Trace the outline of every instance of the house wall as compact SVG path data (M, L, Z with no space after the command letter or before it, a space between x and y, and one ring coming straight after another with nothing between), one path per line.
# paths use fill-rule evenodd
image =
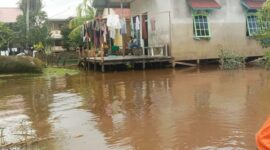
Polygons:
M218 49L222 48L236 51L246 56L257 56L262 55L264 50L262 49L256 40L246 36L246 24L245 11L241 4L240 0L216 0L222 7L221 9L215 10L209 14L209 19L211 34L211 40L195 40L193 37L193 27L192 12L187 3L186 0L135 0L131 5L131 11L133 15L148 12L150 18L154 16L159 29L155 33L150 30L150 23L149 26L149 37L150 45L161 44L169 44L171 49L171 54L178 60L208 59L214 58L218 58L219 51Z

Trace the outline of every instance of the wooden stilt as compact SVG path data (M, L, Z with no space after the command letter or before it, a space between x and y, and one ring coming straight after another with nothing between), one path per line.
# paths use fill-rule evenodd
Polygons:
M94 71L97 71L97 64L98 63L94 62Z
M105 67L103 63L101 66L101 71L104 72L105 72Z

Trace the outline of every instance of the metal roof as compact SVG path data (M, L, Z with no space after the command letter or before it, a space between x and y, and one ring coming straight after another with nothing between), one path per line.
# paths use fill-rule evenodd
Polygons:
M187 0L189 5L192 9L217 9L221 8L221 5L219 4L214 0Z
M121 1L122 1L123 5L123 8L130 8L130 3L134 1L135 0L95 0L93 2L93 7L96 8L121 8Z
M263 5L266 0L243 0L242 3L247 9L254 10L262 8Z

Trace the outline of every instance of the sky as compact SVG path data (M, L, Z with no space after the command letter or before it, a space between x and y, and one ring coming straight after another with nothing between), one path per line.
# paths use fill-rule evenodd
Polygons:
M81 0L43 0L43 10L47 12L49 18L56 18L58 19L63 18L67 18L71 16L75 16L76 14L76 7L83 1ZM17 4L19 0L0 0L0 7L17 7Z

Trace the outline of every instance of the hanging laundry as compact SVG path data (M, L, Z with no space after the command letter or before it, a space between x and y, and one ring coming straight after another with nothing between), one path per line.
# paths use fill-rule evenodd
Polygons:
M107 43L107 32L108 34L107 29L105 22L102 22L102 29L101 29L103 32L103 42Z
M135 30L140 30L140 23L139 16L137 16L136 19L135 26Z
M107 26L115 29L120 29L121 27L120 18L119 20L119 15L108 15L107 22Z
M113 39L115 39L116 31L116 29L110 27L109 30L110 34L110 38Z
M148 16L144 15L142 17L142 38L144 39L148 39L147 26L147 17Z
M126 22L125 18L123 18L120 20L121 26L120 32L122 35L127 34L127 29Z
M131 29L131 37L135 37L134 26L134 22L132 17L131 19L131 23L130 21Z
M81 39L85 38L84 37L84 27L79 27L81 28L80 35Z

